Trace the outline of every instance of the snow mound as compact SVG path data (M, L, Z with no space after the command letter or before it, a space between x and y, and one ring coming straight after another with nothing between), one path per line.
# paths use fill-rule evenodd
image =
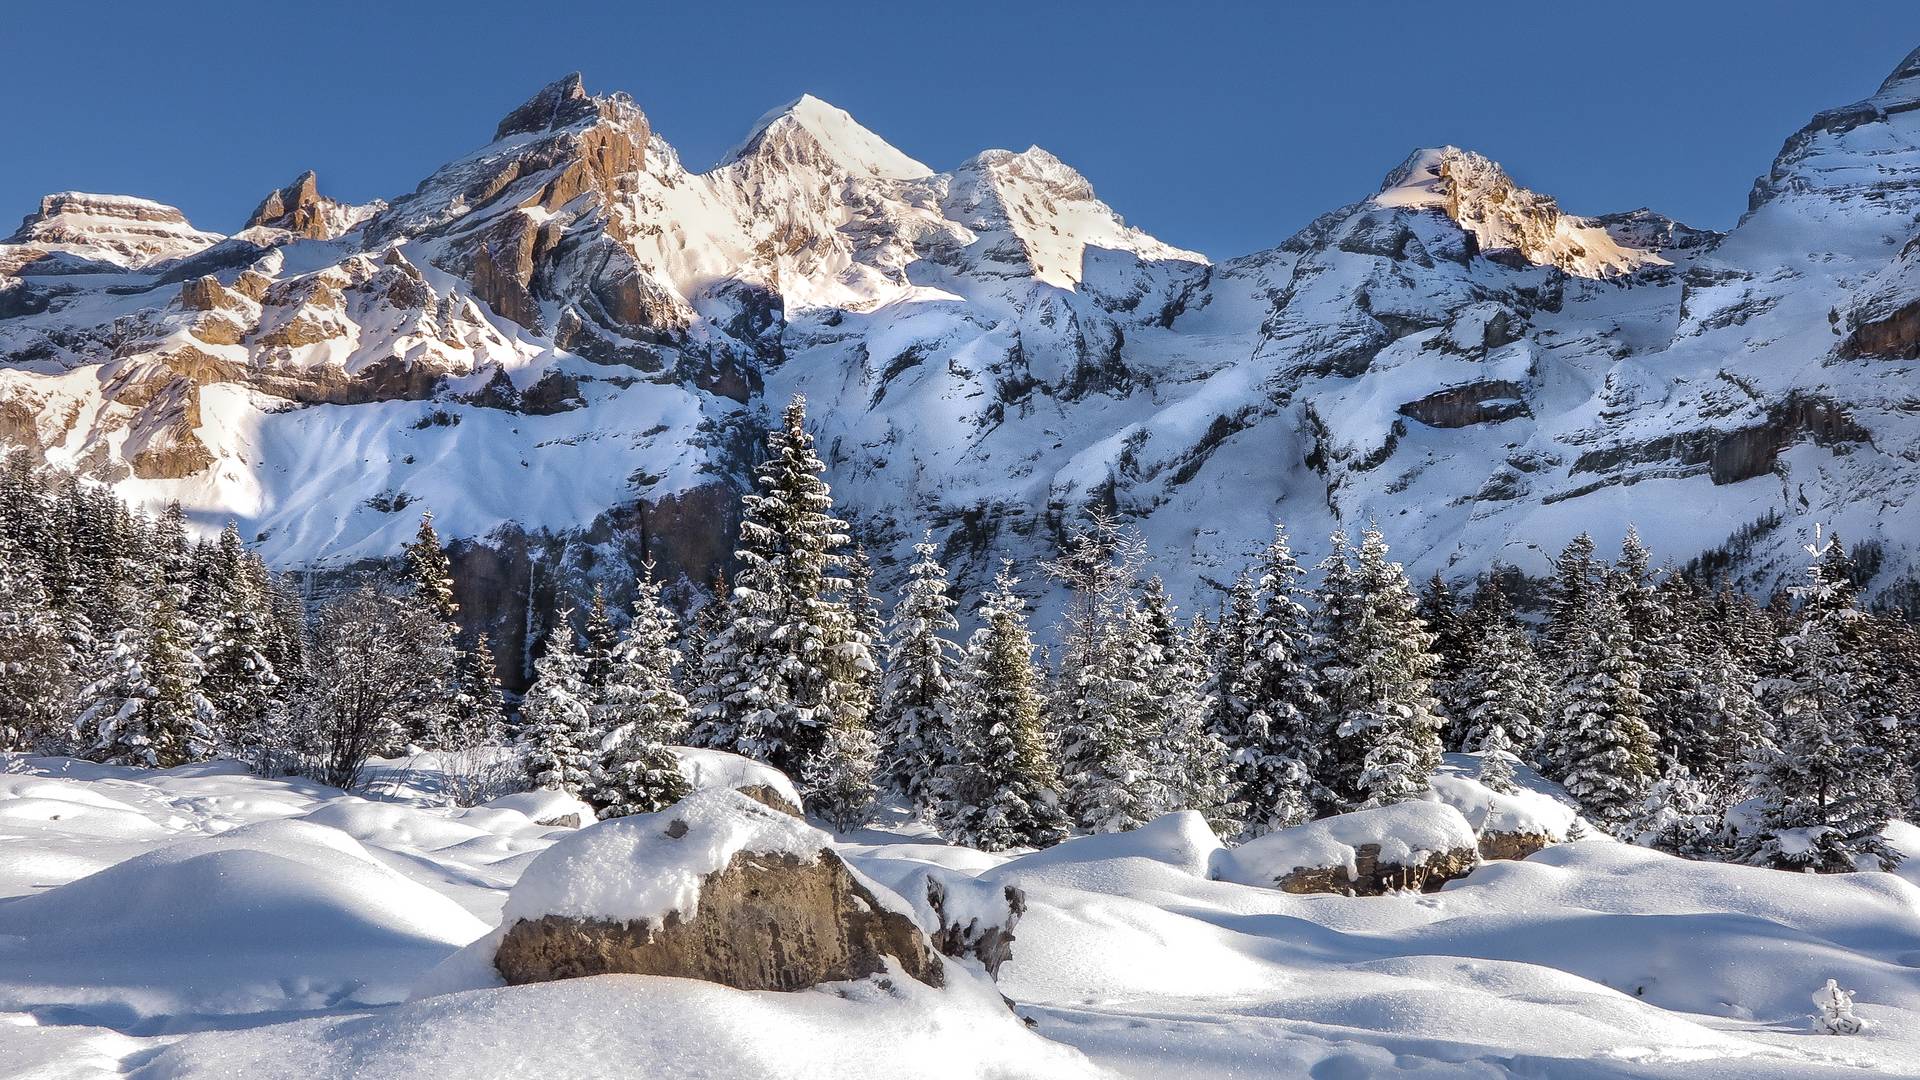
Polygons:
M1030 871L1042 868L1133 859L1161 862L1193 876L1206 877L1223 846L1201 815L1191 810L1166 814L1132 831L1077 837L1011 861L1002 868L1005 872Z
M660 920L671 911L690 917L697 911L701 883L743 852L793 856L809 862L832 843L828 834L729 789L699 790L666 810L603 821L565 837L533 859L511 891L503 912L503 924L550 915L623 921Z
M1447 805L1457 810L1477 833L1520 833L1544 835L1557 842L1565 840L1578 815L1573 808L1543 789L1559 790L1523 765L1518 767L1515 779L1522 789L1512 793L1495 792L1477 780L1479 755L1448 755L1441 769L1430 778L1430 789L1422 798Z
M596 813L589 804L565 792L540 789L514 793L491 800L478 809L493 811L503 810L517 812L535 823L574 818L583 823L595 821Z
M681 773L695 790L722 788L734 790L755 786L768 786L797 809L804 805L795 786L786 774L767 764L741 755L719 750L682 746L670 747L677 758Z
M157 1055L139 1075L150 1080L208 1076L244 1076L254 1080L307 1080L337 1077L438 1080L457 1061L460 1076L480 1080L551 1076L609 1078L833 1077L837 1080L1072 1078L1109 1076L1076 1051L1026 1031L988 985L965 980L938 992L898 974L790 993L742 991L693 980L611 975L435 997L368 1016L311 1020L248 1031L207 1033L186 1038Z
M418 974L485 931L485 925L451 901L381 865L359 842L336 830L305 822L277 821L237 828L216 836L178 841L54 889L0 903L0 1011L28 1011L57 1020L73 1017L124 1030L164 1030L171 1017L259 1013L397 1001Z
M1473 828L1456 808L1441 803L1412 801L1339 815L1271 833L1226 852L1216 863L1216 876L1225 881L1269 887L1296 869L1344 866L1350 879L1358 878L1357 850L1366 845L1379 845L1378 862L1412 868L1423 864L1434 855L1458 849L1477 849L1477 838Z

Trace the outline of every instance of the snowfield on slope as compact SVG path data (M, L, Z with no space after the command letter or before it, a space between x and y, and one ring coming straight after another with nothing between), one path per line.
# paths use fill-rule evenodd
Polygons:
M457 1060L464 1076L838 1077L1303 1076L1799 1077L1920 1074L1920 891L1913 872L1817 877L1683 860L1599 838L1554 846L1522 862L1491 862L1436 893L1374 897L1300 896L1214 879L1227 854L1196 814L1173 814L1132 833L1079 839L1012 859L944 846L913 826L866 830L837 846L859 871L888 886L926 876L1024 888L1030 905L998 987L1032 1027L1019 1025L984 984L929 989L908 978L870 979L782 995L638 975L434 994L429 972L497 925L508 892L570 828L538 824L567 801L515 796L469 810L444 806L441 761L425 756L377 763L368 798L296 779L262 780L226 762L154 772L51 758L0 758L0 1077L430 1077ZM1810 1033L1811 993L1829 977L1856 991L1868 1030L1848 1039ZM1447 763L1444 802L1485 816L1468 757ZM1896 822L1895 841L1920 835Z

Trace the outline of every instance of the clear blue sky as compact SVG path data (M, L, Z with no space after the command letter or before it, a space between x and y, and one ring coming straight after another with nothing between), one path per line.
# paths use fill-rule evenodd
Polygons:
M388 0L381 3L19 3L0 6L0 41L9 99L0 111L0 236L48 190L76 189L141 194L181 206L203 228L232 231L266 191L313 167L326 193L356 201L408 191L439 163L485 142L499 117L547 81L577 68L591 91L628 90L692 168L712 163L762 112L807 91L839 105L900 148L940 169L984 148L1042 145L1080 169L1127 219L1171 242L1225 257L1274 245L1321 211L1364 196L1412 147L1450 142L1483 151L1576 213L1653 206L1697 225L1727 227L1743 209L1748 185L1811 112L1864 97L1920 38L1920 3L1846 2L1372 3L939 3L434 3Z

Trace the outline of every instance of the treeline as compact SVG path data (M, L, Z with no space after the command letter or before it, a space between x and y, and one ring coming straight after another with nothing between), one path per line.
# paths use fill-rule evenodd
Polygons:
M1731 591L1703 592L1686 573L1659 573L1631 529L1611 563L1582 535L1556 559L1542 619L1522 620L1495 578L1458 598L1439 577L1415 590L1377 528L1338 533L1310 576L1282 528L1214 609L1183 616L1156 577L1138 537L1099 512L1074 525L1057 558L1038 567L1067 597L1050 658L1040 658L1011 563L972 609L976 631L959 640L962 606L928 538L889 607L873 596L871 563L838 517L797 398L773 430L743 511L733 577L694 612L672 610L648 569L628 613L611 612L597 591L581 612L560 611L515 722L507 721L485 641L459 638L446 558L426 518L399 575L332 599L312 617L227 531L216 544L189 544L176 510L151 523L70 479L51 489L16 457L6 471L0 602L0 705L9 743L154 766L221 752L351 785L369 754L514 742L530 784L579 794L607 816L658 809L686 790L669 745L686 741L766 760L795 779L813 812L845 830L867 821L878 799L896 796L951 839L984 849L1046 845L1074 831L1127 830L1172 809L1198 809L1224 836L1246 838L1329 814L1421 797L1443 750L1475 752L1486 785L1510 791L1520 762L1563 784L1590 820L1619 835L1688 856L1830 872L1895 861L1879 834L1914 805L1920 707L1920 637L1905 619L1860 610L1855 570L1837 541L1815 536L1804 586L1761 606Z
M133 511L106 489L53 473L14 450L0 468L0 749L75 754L105 763L165 768L218 756L240 759L269 774L297 769L343 787L353 787L368 756L416 747L457 748L501 741L505 707L484 640L462 641L454 622L448 565L427 518L407 557L407 573L363 584L310 612L290 579L270 574L229 523L215 541L193 541L177 503L154 519Z

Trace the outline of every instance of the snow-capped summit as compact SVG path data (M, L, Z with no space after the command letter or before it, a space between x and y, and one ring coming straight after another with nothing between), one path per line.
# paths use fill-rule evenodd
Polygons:
M48 195L5 242L17 250L0 250L0 272L13 272L44 255L57 252L127 268L136 268L197 253L223 239L220 235L195 229L177 208L145 198L67 191Z
M722 157L719 168L750 159L831 170L856 179L914 180L932 175L933 170L903 153L855 120L850 114L808 93L762 116L739 145Z
M1592 277L1623 273L1648 264L1665 265L1657 252L1624 246L1607 229L1588 219L1564 214L1554 198L1521 187L1495 162L1470 151L1446 146L1420 149L1389 174L1372 201L1381 207L1425 209L1440 211L1474 236L1480 252L1512 252L1528 262L1555 266L1569 273Z

